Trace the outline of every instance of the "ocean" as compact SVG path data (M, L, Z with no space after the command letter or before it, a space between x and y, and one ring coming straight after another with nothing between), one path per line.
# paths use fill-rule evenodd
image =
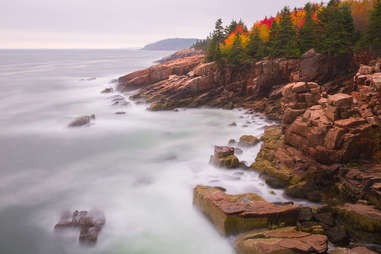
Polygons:
M259 114L247 114L245 110L197 109L182 109L178 111L152 112L146 110L147 105L134 103L127 98L132 93L118 94L129 101L129 105L113 105L113 97L119 93L101 94L104 88L116 86L114 80L123 75L152 65L154 61L173 52L159 51L126 50L0 50L0 254L74 254L78 253L137 254L213 254L230 254L234 252L231 242L220 236L213 226L192 204L192 189L199 184L225 187L229 193L255 192L270 201L288 201L281 190L272 190L254 171L216 169L208 163L215 145L227 145L229 139L236 139L245 134L262 136L265 126L274 124ZM106 223L94 247L83 247L78 242L79 231L54 232L54 226L64 210L89 210L94 209L104 211ZM95 114L96 118L89 127L67 128L68 124L77 116ZM260 144L245 151L239 158L251 165L260 148ZM228 126L235 121L238 127ZM124 111L124 116L114 113Z

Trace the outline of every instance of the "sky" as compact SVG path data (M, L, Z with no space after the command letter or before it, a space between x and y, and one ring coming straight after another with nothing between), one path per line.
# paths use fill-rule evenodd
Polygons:
M239 20L240 18L250 27L256 21L268 16L274 15L285 6L293 7L303 7L307 0L185 0L39 0L0 0L0 48L120 48L141 47L148 43L167 38L205 38L214 27L214 23L218 18L222 18L226 26L233 19Z

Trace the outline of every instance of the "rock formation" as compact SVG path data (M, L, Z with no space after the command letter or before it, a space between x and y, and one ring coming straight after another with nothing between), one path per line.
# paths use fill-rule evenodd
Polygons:
M328 248L328 241L325 235L307 233L305 232L296 231L295 227L287 227L278 229L247 233L239 237L236 241L236 249L238 254L272 254L283 253L292 254L315 253L325 253Z
M311 212L311 219L299 220L296 229L311 234L325 234L334 243L345 245L350 241L379 243L380 239L374 236L379 234L378 213L381 206L381 62L376 62L372 65L361 65L356 74L356 56L345 56L335 59L326 57L310 50L299 59L265 59L249 66L246 70L234 71L220 67L215 63L204 63L203 56L194 56L175 60L127 75L119 79L119 91L141 88L130 98L151 103L149 110L170 110L179 107L193 107L206 106L230 109L241 106L252 112L263 112L270 118L279 120L281 125L268 127L261 139L262 145L255 162L249 167L259 172L265 177L267 183L276 188L286 188L286 195L318 202L324 201L330 206ZM218 188L199 187L194 190L194 202L213 222L221 232L228 235L246 231L259 222L254 219L257 215L250 214L250 222L246 222L246 215L254 210L253 205L261 204L273 211L280 209L250 194L228 195ZM232 147L217 147L210 161L215 165L234 169L239 163ZM239 243L242 245L251 244L251 251L263 242L254 236ZM258 142L250 137L244 137L240 140L241 146L253 145ZM277 243L286 240L277 238L269 240L276 243L270 248L284 248ZM285 253L293 253L302 250L291 247ZM322 248L310 248L312 252L320 253ZM296 244L298 239L286 239ZM242 253L256 253L247 251L245 247Z
M229 195L225 193L223 189L203 186L197 186L194 190L194 197L193 202L213 223L222 235L232 235L246 232L250 230L283 226L290 225L295 225L296 223L299 206L290 204L280 205L276 205L266 201L256 194L250 193L238 195Z
M67 126L72 127L79 127L87 125L89 125L92 119L93 121L95 118L95 114L91 114L93 115L86 116L82 116L75 119Z
M238 158L234 155L235 151L235 147L221 146L215 146L214 154L215 155L211 156L210 163L218 167L231 169L240 167L239 166L239 162Z
M73 228L79 228L80 231L79 240L81 244L94 244L97 242L98 236L100 232L105 224L105 218L102 212L98 211L76 211L72 213L68 211L63 213L59 221L55 226L55 230L61 230Z

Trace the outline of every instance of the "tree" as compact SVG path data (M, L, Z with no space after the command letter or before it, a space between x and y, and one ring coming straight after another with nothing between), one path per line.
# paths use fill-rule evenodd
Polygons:
M257 61L262 59L265 55L265 51L264 44L260 38L259 32L257 28L255 28L250 37L250 40L247 46L246 51L247 52L246 54L254 60Z
M312 17L313 13L313 8L311 4L312 3L307 3L304 9L306 13L305 18L304 24L301 26L300 31L300 45L301 53L304 53L310 49L315 47L315 22Z
M326 7L321 10L318 14L318 18L317 33L318 37L317 44L317 50L322 53L331 56L337 56L341 55L346 54L352 51L353 41L355 37L353 19L349 8L347 4L341 5L339 0L331 0Z
M219 47L220 43L222 43L224 39L224 29L222 25L222 20L218 19L215 24L215 28L213 32L209 37L209 42L207 46L206 57L206 58L208 62L217 61L217 62L221 60L221 53Z
M285 7L281 12L279 22L278 33L275 39L276 40L274 44L272 49L275 50L275 57L280 56L288 58L295 58L300 57L301 54L300 51L297 39L297 35L295 26L292 21L291 13L289 8Z
M240 21L238 22L234 20L232 20L232 21L225 29L225 34L226 38L228 36L235 31L236 31L237 26L241 26L243 28L243 32L248 32L247 26L246 26L242 20L238 20Z
M369 25L367 29L366 36L366 40L371 49L377 56L381 56L381 1L379 0L378 1L373 11L372 11Z
M234 40L234 42L231 49L228 53L227 56L227 60L228 66L234 70L237 69L242 68L246 63L246 58L245 53L243 49L241 40L240 35L240 33L236 33Z
M279 25L277 20L274 20L270 28L269 39L267 46L268 56L272 57L270 58L275 58L280 56L281 54L280 50L279 31Z

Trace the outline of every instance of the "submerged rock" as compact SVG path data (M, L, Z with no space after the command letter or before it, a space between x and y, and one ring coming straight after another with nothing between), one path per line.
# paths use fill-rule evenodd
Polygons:
M77 211L77 210L72 213L68 211L64 212L61 217L58 223L54 227L56 231L65 229L74 228L80 228L80 233L79 240L81 244L94 244L97 242L98 236L100 232L105 224L105 218L103 213L99 211Z
M105 88L105 89L100 92L102 93L112 93L113 92L113 88L109 87L110 88Z
M286 227L279 229L248 233L241 236L235 242L237 253L242 254L291 254L314 253L325 253L328 248L328 238L324 235L296 231L296 227Z
M211 221L216 227L220 233L227 236L241 233L249 231L249 230L291 225L295 225L299 209L299 206L290 204L284 205L277 205L263 200L258 194L249 193L238 195L229 195L219 188L202 186L197 186L194 190L193 202Z
M79 117L72 121L69 125L69 127L79 127L87 125L92 121L90 120L94 120L95 118L95 114L91 114L93 115L83 116Z

